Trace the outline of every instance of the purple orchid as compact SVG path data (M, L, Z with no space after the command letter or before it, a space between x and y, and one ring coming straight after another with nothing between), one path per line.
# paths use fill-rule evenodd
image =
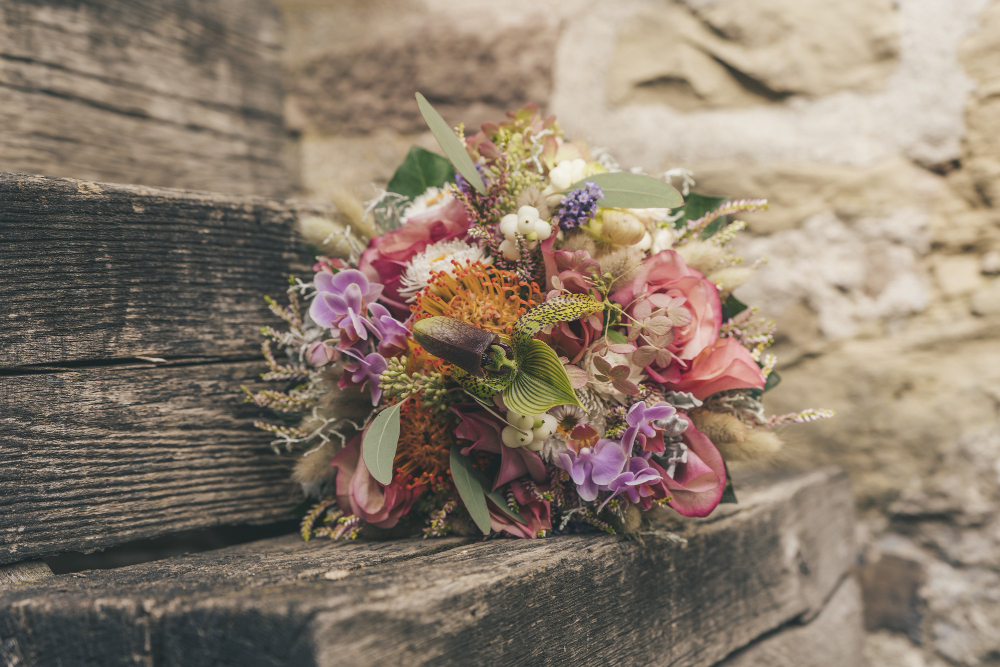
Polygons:
M380 376L387 368L386 359L380 354L374 352L364 356L351 347L342 351L356 361L344 361L344 373L338 385L342 387L353 385L362 386L367 382L371 392L373 405L377 405L382 395L382 391L379 385Z
M638 503L643 496L651 496L655 492L647 486L662 479L660 473L649 465L647 456L635 456L630 458L627 469L616 476L608 485L608 489L613 493L598 507L598 513L613 498L623 494L630 503Z
M601 487L605 487L621 473L627 461L627 456L620 442L608 439L601 439L594 448L582 447L578 452L568 449L560 451L557 456L556 465L567 471L576 485L579 496L585 501L594 501Z
M662 452L665 448L663 437L663 431L671 426L678 419L676 409L665 402L658 402L651 407L640 401L631 406L626 416L626 421L629 425L622 437L622 444L626 452L631 452L637 438L642 449L649 451Z
M367 340L367 333L365 316L369 307L381 294L384 286L370 282L362 272L355 269L347 269L334 274L323 272L317 273L314 280L318 292L310 307L309 314L316 323L324 328L339 329L342 339L346 337L347 341Z
M379 340L378 353L391 355L394 352L402 352L407 350L407 339L410 333L406 327L392 316L387 308L377 303L372 303L369 307L370 318L366 322Z

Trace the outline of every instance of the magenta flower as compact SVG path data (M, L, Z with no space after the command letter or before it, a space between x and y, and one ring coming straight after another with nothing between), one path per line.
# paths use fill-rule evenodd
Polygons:
M623 446L626 452L631 452L637 437L642 449L653 452L663 452L665 448L663 437L663 431L671 427L678 419L676 409L665 402L658 402L651 407L640 401L632 405L627 414L626 421L629 425L622 437Z
M370 282L363 273L355 269L349 269L333 274L322 272L315 275L314 282L318 291L310 307L309 314L316 323L325 328L340 330L342 340L353 341L367 339L367 331L365 327L365 318L368 308L382 293L382 285Z
M607 439L601 439L594 448L582 447L578 452L568 449L560 451L557 456L556 465L567 471L577 487L577 491L582 499L589 502L596 499L599 490L609 484L621 473L627 462L627 455L619 442Z
M641 456L634 456L629 461L628 467L608 484L608 490L613 492L601 505L598 509L599 512L612 498L622 495L631 503L638 503L642 498L652 496L657 492L649 486L662 480L660 473L649 465L648 458Z
M353 348L343 349L344 354L354 359L354 361L344 361L344 372L338 384L342 388L349 386L362 386L368 382L371 393L373 405L377 405L382 395L382 391L379 385L379 377L387 368L387 361L381 354L373 353L363 356Z
M404 325L393 317L385 306L373 302L369 307L370 318L366 322L379 340L378 352L384 355L391 355L396 352L403 352L407 350L407 339L410 332Z

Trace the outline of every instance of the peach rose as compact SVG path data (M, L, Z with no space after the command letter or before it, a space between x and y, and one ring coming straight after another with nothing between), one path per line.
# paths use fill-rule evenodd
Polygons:
M679 380L669 385L670 390L688 392L702 400L716 393L732 389L763 389L766 380L758 365L743 346L733 338L726 337L717 339L714 344L706 348L692 361L689 369L682 373Z

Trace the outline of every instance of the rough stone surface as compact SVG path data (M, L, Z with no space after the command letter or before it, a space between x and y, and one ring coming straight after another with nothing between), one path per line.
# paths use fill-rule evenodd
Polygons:
M898 50L897 17L891 0L840 2L822 0L806 3L789 0L756 0L752 5L752 22L747 20L746 3L689 0L684 3L664 3L629 17L619 30L607 83L610 100L613 104L654 103L686 111L710 108L742 107L781 102L794 95L815 97L843 90L879 90L895 67Z
M769 198L772 210L747 217L746 257L771 259L739 294L777 321L779 368L785 380L768 398L775 413L824 406L838 410L836 420L785 430L787 459L793 463L837 462L849 467L863 516L859 536L866 549L860 578L869 606L867 654L872 665L954 666L998 664L996 578L1000 576L1000 529L992 517L1000 513L1000 249L1000 0L904 0L879 2L812 0L685 0L681 2L567 0L462 11L458 0L426 0L405 11L392 4L394 21L370 21L386 15L388 3L325 9L304 0L286 0L298 43L287 60L294 76L310 60L335 50L317 36L330 31L343 52L368 49L372 39L410 45L421 29L437 36L446 28L464 39L477 24L484 52L496 48L495 36L546 25L547 34L522 48L553 54L550 90L540 99L570 134L611 150L623 165L658 170L682 165L693 170L702 193ZM434 147L419 127L384 124L364 135L352 129L367 121L356 119L302 136L306 189L319 199L345 187L368 194L371 182L387 180L413 140ZM476 122L485 106L498 103L493 93L447 107L448 120ZM887 566L908 562L898 580L885 574ZM364 24L370 33L351 36L350 27ZM388 119L398 112L387 107L375 115ZM539 62L522 53L517 62Z

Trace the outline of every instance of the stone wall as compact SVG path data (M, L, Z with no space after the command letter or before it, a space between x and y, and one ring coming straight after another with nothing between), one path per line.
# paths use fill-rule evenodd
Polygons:
M751 217L744 255L771 258L740 295L774 316L782 333L777 350L785 382L769 397L774 412L810 407L837 408L837 419L787 431L786 465L839 462L852 472L862 528L859 573L864 588L872 665L1000 665L1000 224L1000 0L651 0L464 3L457 0L352 0L335 3L283 0L287 27L288 121L298 133L304 195L324 201L343 188L367 197L372 182L385 183L411 143L432 147L411 101L414 88L423 91L450 120L472 125L533 100L557 114L567 132L611 149L623 165L657 170L681 165L694 171L699 191L741 197L768 197L773 210Z

